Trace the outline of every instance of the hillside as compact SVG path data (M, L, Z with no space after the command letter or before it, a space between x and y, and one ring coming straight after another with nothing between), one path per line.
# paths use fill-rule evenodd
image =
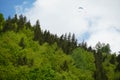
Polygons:
M42 30L40 26L39 20L37 20L35 25L33 27L30 22L31 21L27 21L26 17L22 15L19 16L19 19L17 15L16 14L13 18L9 17L5 20L2 14L0 14L0 80L120 80L120 54L117 56L114 54L110 52L110 48L109 44L105 44L99 43L96 46L96 50L92 49L92 47L88 47L86 42L78 43L77 44L77 39L75 38L75 34L64 34L59 37L55 34L51 34L50 31L45 30L45 31Z

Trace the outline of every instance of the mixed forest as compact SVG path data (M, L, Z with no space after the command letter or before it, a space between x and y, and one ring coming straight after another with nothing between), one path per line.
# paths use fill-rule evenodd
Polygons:
M42 30L40 24L39 20L37 20L35 25L31 25L30 21L28 21L26 17L22 15L19 16L18 17L16 13L13 18L9 16L6 20L4 17L2 13L0 13L0 80L120 80L120 54L116 55L117 54L111 52L109 44L97 42L95 47L94 50L91 46L87 46L87 42L78 43L76 38L75 35L70 33L59 36L57 34L53 34L48 30Z

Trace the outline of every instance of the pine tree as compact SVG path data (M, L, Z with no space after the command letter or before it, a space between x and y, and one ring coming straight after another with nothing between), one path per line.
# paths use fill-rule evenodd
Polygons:
M18 21L17 14L15 14L12 20L13 23L17 23Z
M36 24L34 27L34 39L32 40L39 41L39 44L42 44L43 42L42 32L40 26L39 19L38 21L37 19Z
M13 30L12 24L11 20L12 21L11 17L9 16L5 23L5 24L3 28L3 32L10 30Z
M73 49L76 48L77 44L77 41L75 37L75 34L72 35L72 41L71 39L72 43L72 47Z
M116 59L117 59L118 64L117 65L115 71L120 71L120 54L119 54Z
M24 28L25 22L24 16L22 14L21 16L20 14L19 19L17 23L18 24L17 31L18 31Z
M87 44L83 39L83 42L79 44L79 48L80 47L84 49L87 50Z
M5 21L4 18L3 14L0 13L0 33L2 31L4 24Z
M111 64L115 64L116 60L116 56L117 55L113 54L111 56L110 62Z
M68 34L68 40L67 38L68 42L71 42L71 33Z
M19 43L19 46L22 47L23 50L25 47L25 45L24 38L22 37Z
M97 53L94 51L95 62L96 70L94 73L94 79L97 80L108 80L105 72L102 65L102 53L101 52L97 52Z
M26 26L26 29L32 29L32 26L29 20L27 23L26 21L26 25L25 23Z

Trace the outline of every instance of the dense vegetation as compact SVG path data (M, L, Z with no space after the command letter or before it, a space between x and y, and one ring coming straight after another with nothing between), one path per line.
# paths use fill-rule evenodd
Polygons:
M13 18L9 17L5 20L2 14L0 14L0 80L120 80L120 54L116 56L116 54L111 53L109 44L100 43L100 42L96 44L96 49L92 49L92 47L88 47L86 42L81 42L83 43L78 44L74 34L70 34L72 33L61 35L59 38L55 33L55 35L46 30L45 31L41 30L40 24L38 20L37 20L35 25L33 27L30 22L31 21L27 21L26 17L21 15L18 17L16 14Z

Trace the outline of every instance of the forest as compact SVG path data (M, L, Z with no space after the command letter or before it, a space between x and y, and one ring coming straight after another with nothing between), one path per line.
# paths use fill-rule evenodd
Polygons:
M120 54L112 53L109 44L97 42L95 47L94 50L91 46L87 46L87 42L78 43L76 38L75 35L70 33L59 36L57 34L53 34L48 30L42 30L40 24L39 20L37 20L35 25L31 25L30 21L28 21L26 17L22 15L18 16L16 13L13 18L9 16L6 20L1 12L0 14L0 80L120 80Z

